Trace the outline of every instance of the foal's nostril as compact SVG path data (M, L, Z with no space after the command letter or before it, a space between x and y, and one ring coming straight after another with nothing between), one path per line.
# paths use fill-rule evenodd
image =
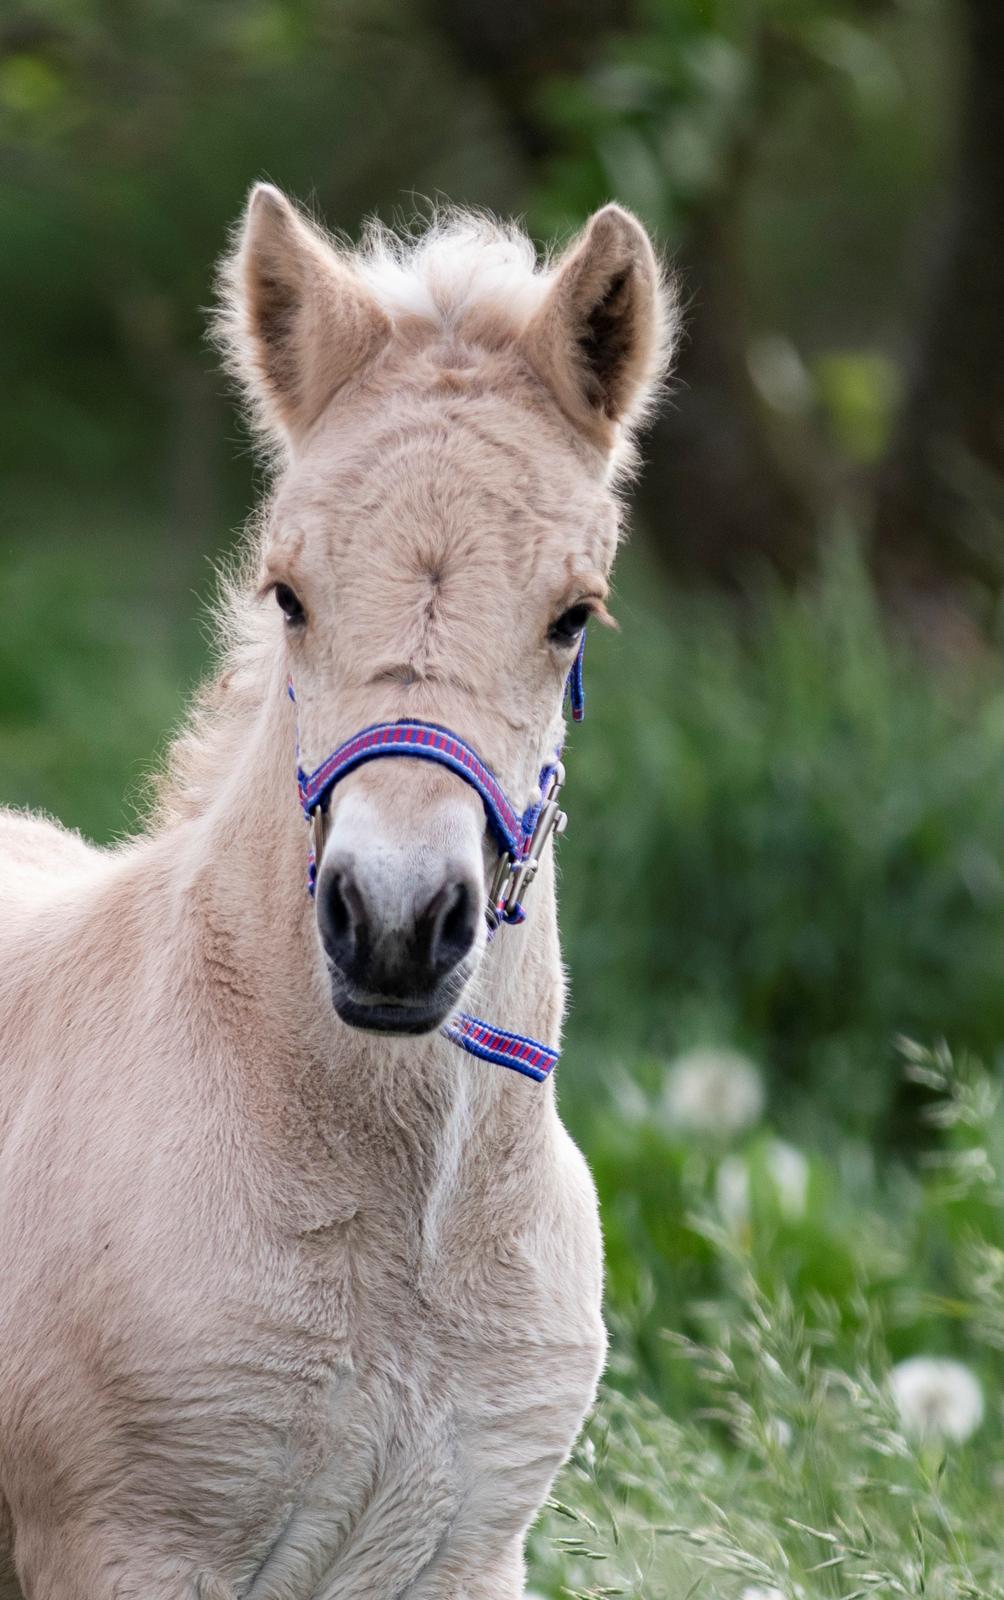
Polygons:
M339 968L348 976L363 970L368 960L368 941L365 903L349 867L341 867L322 878L317 910L319 929L327 953Z
M351 937L352 921L348 905L342 887L340 876L335 874L330 881L327 897L327 909L329 930L337 942Z
M439 977L452 970L466 956L474 942L477 930L477 912L475 898L469 885L463 879L445 884L433 897L419 921L419 931L424 932L428 941L428 963L433 972Z

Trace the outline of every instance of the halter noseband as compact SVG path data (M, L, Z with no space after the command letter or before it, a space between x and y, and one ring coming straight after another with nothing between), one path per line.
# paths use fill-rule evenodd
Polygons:
M354 770L375 759L405 756L439 763L469 784L481 798L489 828L499 848L499 861L490 886L486 911L490 940L503 922L514 926L526 919L521 899L535 875L550 835L563 833L567 819L557 803L565 776L559 753L541 769L538 785L539 799L520 812L512 804L495 775L467 742L446 728L418 720L402 719L368 726L343 743L308 775L297 762L297 786L301 808L313 831L308 870L308 893L315 895L317 867L327 835L330 795L337 784ZM441 1028L444 1035L468 1053L512 1069L540 1082L547 1078L557 1061L559 1052L544 1043L494 1027L460 1011ZM582 673L585 633L566 682L573 719L580 722L585 712ZM287 692L295 705L295 693L290 679Z

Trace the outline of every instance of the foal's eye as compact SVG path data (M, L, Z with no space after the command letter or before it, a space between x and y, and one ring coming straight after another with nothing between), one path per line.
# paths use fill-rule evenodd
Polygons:
M559 645L569 646L577 641L589 619L592 609L587 603L580 603L563 612L552 624L548 632L548 640Z
M305 621L305 611L295 592L287 584L277 583L274 589L275 598L288 623L293 624L298 624Z

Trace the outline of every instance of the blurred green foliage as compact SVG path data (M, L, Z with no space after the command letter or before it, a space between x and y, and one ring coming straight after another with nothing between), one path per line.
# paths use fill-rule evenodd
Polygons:
M906 1070L931 1096L920 1169L877 1168L866 1148L844 1137L813 1157L810 1180L799 1204L782 1207L764 1132L747 1134L736 1151L665 1132L665 1238L624 1253L617 1232L609 1240L617 1270L643 1275L649 1262L689 1252L692 1271L671 1301L670 1329L661 1331L644 1291L620 1300L614 1320L610 1386L531 1542L533 1583L548 1596L595 1600L604 1595L661 1600L701 1592L722 1600L863 1600L867 1595L924 1596L929 1600L1000 1600L1004 1590L999 1504L1004 1442L1000 1399L1004 1365L1004 1126L998 1078L972 1059L905 1045ZM722 1171L740 1160L752 1175L745 1207L723 1206ZM664 1412L636 1390L640 1364L660 1363ZM919 1358L928 1375L904 1395L898 1363ZM622 1127L624 1171L631 1171L632 1136ZM963 1366L935 1376L928 1363L946 1358ZM652 1127L638 1118L634 1139L648 1141Z
M185 690L193 687L204 664L204 636L199 631L197 586L205 588L209 568L204 558L178 561L139 520L126 532L94 525L95 507L88 507L74 528L59 528L57 536L36 546L7 544L0 552L0 585L6 601L6 625L0 633L0 761L4 804L39 808L103 843L134 829L142 816L157 752L182 715Z
M7 487L0 536L26 518L39 528L38 485L119 497L124 518L136 509L171 536L207 546L238 518L249 497L248 463L235 460L233 425L202 333L215 262L251 181L265 175L353 231L368 212L410 214L423 195L525 212L540 237L566 232L612 193L641 212L672 254L697 215L721 203L741 244L746 284L733 318L749 333L755 378L788 448L807 456L831 449L836 466L873 458L888 435L896 377L923 280L908 265L925 256L929 211L948 149L951 16L948 0L637 0L633 26L596 37L586 71L535 82L536 112L550 152L532 171L513 143L497 98L458 61L418 0L217 0L200 7L155 0L24 0L0 27L0 292L7 307L0 392L0 465ZM805 380L779 386L752 346L782 338ZM699 306L705 287L688 281L685 291Z
M946 14L935 0L886 5L869 0L779 0L737 4L730 0L645 0L636 10L636 26L615 36L595 71L546 84L542 92L545 111L565 133L568 153L554 168L554 202L587 210L597 191L618 193L671 239L689 213L706 205L709 196L732 188L737 154L762 137L787 150L791 191L773 194L775 208L801 197L820 170L835 180L828 202L840 209L842 184L866 177L874 187L915 182L945 134L936 53ZM841 137L798 149L799 171L790 163L792 126L820 127L839 118ZM906 100L920 83L937 95L922 117ZM887 149L870 148L880 138Z
M719 249L742 265L731 314L747 339L752 379L785 450L812 459L821 450L837 471L875 462L889 442L910 328L919 311L932 219L930 198L944 181L950 153L956 15L937 0L796 0L764 0L760 3L645 0L636 27L613 38L593 72L550 81L540 92L540 114L555 131L556 148L535 191L532 212L543 231L566 228L612 193L639 211L672 251L714 221ZM718 285L692 274L683 251L684 291L693 315L718 296ZM799 368L795 383L773 382L762 355L773 345Z
M890 1042L897 1031L948 1035L992 1053L1004 1035L1004 996L997 975L1004 920L1004 821L997 778L1004 765L1004 702L995 655L947 670L925 667L887 632L852 542L834 541L820 583L793 596L765 583L745 627L719 598L692 594L663 598L645 567L625 563L617 606L623 632L589 641L589 716L568 751L574 824L563 847L563 911L579 974L572 1022L600 1077L610 1055L666 1054L709 1037L751 1048L787 1096L788 1115L795 1115L801 1088L845 1124L871 1130L891 1109Z

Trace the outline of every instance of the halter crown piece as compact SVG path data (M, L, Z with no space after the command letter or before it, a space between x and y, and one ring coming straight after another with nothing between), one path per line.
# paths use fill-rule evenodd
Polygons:
M539 799L520 812L513 806L495 775L467 742L446 728L422 721L405 719L365 727L331 753L312 773L305 773L298 761L296 772L299 801L312 832L308 871L308 893L315 895L317 869L327 833L330 796L337 783L363 764L379 758L406 757L438 762L470 785L478 793L485 810L487 823L499 850L499 860L490 885L486 912L490 941L503 923L517 925L526 920L521 898L533 880L549 837L563 833L567 820L557 801L565 778L559 752L541 771L538 783ZM547 1078L557 1062L558 1052L547 1044L496 1027L459 1011L440 1030L449 1040L475 1057L510 1068L539 1082ZM584 632L566 686L574 721L581 721L584 714L583 664ZM289 698L296 704L292 679L288 683Z

